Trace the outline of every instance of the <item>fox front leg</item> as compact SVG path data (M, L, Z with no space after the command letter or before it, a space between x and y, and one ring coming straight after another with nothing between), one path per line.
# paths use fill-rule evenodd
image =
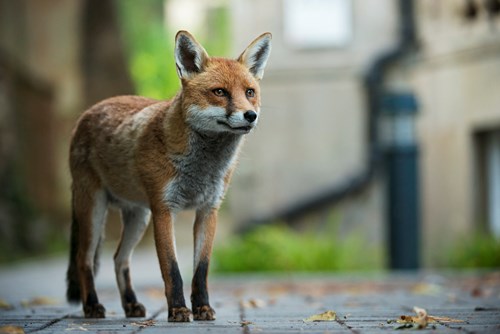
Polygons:
M192 282L192 291L191 298L193 314L195 320L215 320L215 312L209 303L209 299L207 285L207 278L210 258L212 250L212 246L215 234L217 221L217 209L197 210L194 227L194 274Z
M183 282L180 273L175 253L175 242L173 224L173 214L167 209L162 209L158 210L153 210L154 235L156 248L160 264L160 267L165 286L165 290L168 306L168 322L190 322L193 318L191 311L186 306L183 291Z

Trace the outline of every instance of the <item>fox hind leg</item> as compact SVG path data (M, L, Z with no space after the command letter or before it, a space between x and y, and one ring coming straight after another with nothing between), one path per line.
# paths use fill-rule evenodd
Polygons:
M84 313L86 318L105 318L105 308L99 303L94 282L96 254L102 238L103 229L106 218L108 202L104 190L98 190L90 191L84 188L74 187L73 194L73 208L76 222L78 225L78 248L76 260L78 273L80 284L80 290Z
M146 313L145 307L137 301L136 295L133 289L130 274L130 262L133 250L142 237L149 222L150 214L148 209L138 207L136 208L125 208L121 210L123 224L123 228L120 243L114 257L116 278L120 293L123 308L127 317L144 317Z

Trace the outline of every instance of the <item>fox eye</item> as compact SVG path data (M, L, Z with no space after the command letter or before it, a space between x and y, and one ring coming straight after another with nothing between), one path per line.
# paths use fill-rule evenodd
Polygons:
M250 98L255 96L255 90L250 88L246 90L246 96Z
M225 90L221 88L217 88L211 91L218 97L224 97L228 95L226 90Z

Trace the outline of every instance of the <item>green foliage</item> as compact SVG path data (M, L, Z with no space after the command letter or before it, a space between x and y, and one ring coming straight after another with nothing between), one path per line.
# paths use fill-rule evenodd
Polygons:
M340 238L337 228L319 234L312 231L300 232L283 225L261 226L242 236L234 237L220 247L214 249L214 268L216 272L289 271L305 271L309 272L376 269L382 268L382 252L375 247L370 247L355 233Z
M222 56L227 56L230 49L230 42L231 38L230 33L230 15L228 7L213 7L207 15L207 29L204 34L206 35L200 34L200 40L209 55Z
M137 94L159 99L164 99L173 96L180 87L175 68L173 34L167 33L163 19L163 0L138 1L132 0L115 1L118 11L120 24L127 52L131 77L135 83Z
M68 247L68 241L62 229L57 229L50 226L46 226L45 229L43 242L36 243L32 242L30 245L22 244L11 245L13 243L0 243L0 264L11 263L27 259L40 258L52 255L57 255L66 254Z
M449 261L446 261L446 265L456 268L500 268L500 239L495 238L494 236L483 234L478 234L456 243L449 255Z
M175 31L169 31L164 20L164 0L137 1L133 0L116 0L115 4L118 11L120 25L127 52L130 74L135 85L137 94L158 99L170 98L177 92L180 86L176 71L174 55L175 42L174 41ZM194 32L209 54L221 56L225 56L230 48L229 23L229 10L225 7L214 7L208 11L204 32Z

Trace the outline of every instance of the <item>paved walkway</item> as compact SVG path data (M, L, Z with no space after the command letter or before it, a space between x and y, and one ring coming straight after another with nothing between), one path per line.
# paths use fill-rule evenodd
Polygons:
M212 322L168 323L161 279L154 254L147 252L136 256L132 270L139 297L148 310L146 318L134 319L125 318L121 308L109 260L103 264L103 271L96 282L100 298L107 310L107 318L100 320L82 318L80 307L69 306L64 301L64 285L65 259L56 259L8 267L0 267L0 333L50 333L83 332L118 333L355 333L373 333L390 332L405 324L394 322L403 315L416 315L412 307L417 306L426 310L429 317L447 317L453 319L439 318L434 322L430 318L425 328L418 332L429 333L438 332L461 333L500 333L500 272L467 272L352 274L305 275L301 274L275 276L271 275L211 276L210 282L211 302L217 313L217 320ZM330 310L337 313L333 321L313 322L303 321L309 317ZM186 288L190 279L187 273L184 277Z

